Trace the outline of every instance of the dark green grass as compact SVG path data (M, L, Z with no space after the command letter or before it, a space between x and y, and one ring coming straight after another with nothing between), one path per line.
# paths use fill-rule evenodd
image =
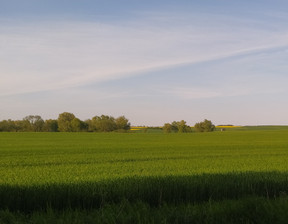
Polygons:
M276 199L269 199L262 197L252 197L242 198L238 200L228 200L216 201L210 200L204 203L168 204L164 204L160 207L153 207L141 201L131 202L123 200L119 203L106 204L99 209L87 209L83 210L75 209L69 209L62 211L54 210L50 208L44 211L38 211L28 214L17 212L13 212L6 210L0 210L0 223L6 223L17 224L21 223L42 224L61 224L65 223L73 224L86 223L84 224L107 223L180 223L217 223L221 224L226 223L239 223L283 224L287 223L288 217L288 200L287 195Z
M247 173L206 174L195 176L176 176L154 177L133 177L100 182L86 182L70 184L57 184L26 186L22 186L0 185L0 193L1 209L7 209L14 211L32 212L36 210L42 210L48 207L58 210L63 210L71 208L76 209L85 209L100 208L107 204L118 203L124 200L131 202L141 201L152 207L159 207L163 204L197 203L211 200L238 199L249 196L249 197L258 196L274 199L288 192L288 177L287 173L272 172L270 173L260 173L251 172Z

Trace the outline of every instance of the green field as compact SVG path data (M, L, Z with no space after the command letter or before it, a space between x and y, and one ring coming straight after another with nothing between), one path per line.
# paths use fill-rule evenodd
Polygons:
M0 133L0 223L232 223L287 223L288 195L288 127L243 127L232 131L206 133L164 134L160 132L134 133Z

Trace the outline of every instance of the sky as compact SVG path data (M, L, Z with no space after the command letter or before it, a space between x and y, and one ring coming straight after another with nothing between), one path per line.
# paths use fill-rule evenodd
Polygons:
M83 121L103 114L117 117L123 115L128 118L132 125L158 126L168 122L185 120L190 126L205 119L211 120L214 124L253 125L288 125L288 0L177 0L43 0L0 0L0 120L9 119L21 119L28 115L39 115L44 119L56 119L61 112L70 112Z

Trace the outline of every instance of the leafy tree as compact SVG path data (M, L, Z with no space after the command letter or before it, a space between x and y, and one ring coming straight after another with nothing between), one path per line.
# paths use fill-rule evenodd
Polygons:
M178 132L178 122L177 121L173 121L171 124L171 130L174 132Z
M81 120L81 124L80 128L81 126L80 130L82 131L86 131L87 133L89 126L88 128L88 124L84 121Z
M25 122L22 120L15 120L7 119L9 120L4 120L0 122L0 131L7 132L14 132L25 131L25 124L24 126Z
M81 120L77 118L74 118L71 122L72 131L75 132L79 132L81 129Z
M181 133L191 132L191 127L187 125L186 126L186 121L182 120L178 122L178 132Z
M15 127L15 125L14 120L13 122L10 118L9 120L4 120L0 122L0 131L5 132L9 132L14 131Z
M74 114L72 113L66 112L62 112L64 113L59 114L58 118L57 122L58 120L58 127L59 131L64 132L71 132L73 131L72 122L74 118L76 118Z
M0 124L0 131L11 132L30 131L42 131L43 129L44 122L42 118L40 116L36 115L36 116L31 115L26 117L22 120L12 120L10 119L1 121Z
M87 124L79 119L78 118L74 118L71 122L72 130L74 132L87 131L88 129Z
M33 129L32 125L29 120L28 120L24 118L23 120L18 120L14 121L14 122L18 129L18 131L29 132L33 131Z
M192 131L191 127L186 124L186 121L182 120L180 121L174 121L170 124L168 123L164 124L163 128L164 132L168 132L167 133L174 131L173 132L183 133L190 132Z
M109 132L113 131L117 129L117 126L115 120L112 116L102 115L100 116L96 116L92 118L91 123L91 129L94 131L105 132Z
M8 121L7 120L3 120L1 121L0 122L0 132L6 132L11 130L8 130Z
M211 132L215 130L215 125L213 125L213 123L209 120L205 119L203 122L196 123L194 126L195 130L198 132Z
M81 121L80 119L76 118L74 114L68 112L64 112L59 115L57 120L50 119L45 121L38 115L31 115L27 116L21 120L6 120L0 121L0 133L5 131L9 132L30 131L37 131L58 132L56 131L67 132L91 131L108 132L118 130L123 131L130 130L130 124L128 120L125 116L121 116L115 119L114 117L105 115L96 116L91 119L85 121Z
M186 121L182 120L177 122L176 121L172 122L172 128L178 132L180 133L191 132L191 128L187 125L186 126Z
M57 132L58 130L58 122L57 120L49 119L50 120L46 120L44 124L44 131L51 132Z
M117 130L130 130L130 124L127 118L124 117L126 116L121 116L117 118L116 117L115 122Z
M40 117L42 116L36 115L30 115L28 116L27 116L23 119L24 131L33 131L38 132L42 131L42 130L44 126L44 120Z
M169 123L165 123L163 127L164 128L162 128L165 133L171 133L172 131L172 125Z
M6 128L4 120L2 121L0 121L0 132L4 132Z
M95 126L94 128L93 123L91 119L88 119L84 121L88 132L91 132L96 131Z

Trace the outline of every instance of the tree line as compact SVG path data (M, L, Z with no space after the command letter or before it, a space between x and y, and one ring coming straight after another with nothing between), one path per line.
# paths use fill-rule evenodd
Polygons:
M72 113L66 112L59 114L58 119L52 119L44 120L38 115L30 115L25 117L21 120L11 120L11 119L0 121L0 131L3 132L99 132L126 131L130 130L130 125L129 121L125 116L121 116L116 118L107 115L95 116L91 119L83 121L78 118Z
M129 131L131 126L129 120L125 116L121 116L116 118L107 115L95 116L91 119L83 121L78 118L72 113L64 112L58 115L58 119L50 119L44 120L38 115L30 115L25 117L21 120L11 120L11 119L0 121L0 132L114 132L112 131L124 132ZM206 119L202 122L196 123L193 130L184 120L178 121L174 121L171 123L165 123L161 129L166 133L176 132L179 133L188 133L193 131L200 132L210 132L215 130L215 125L209 120Z
M186 121L182 120L180 121L174 121L171 123L165 123L162 129L166 133L176 132L181 133L187 133L192 132L192 128L186 124ZM197 132L211 132L215 130L215 125L209 120L205 119L204 121L196 123L194 126L194 130Z

